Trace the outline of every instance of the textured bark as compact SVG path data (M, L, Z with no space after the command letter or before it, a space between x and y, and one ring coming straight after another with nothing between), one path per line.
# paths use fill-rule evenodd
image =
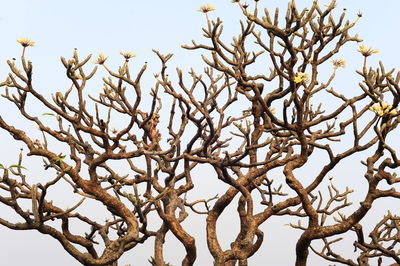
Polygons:
M37 126L42 135L38 138L0 112L0 129L9 133L16 142L24 145L16 164L8 166L0 164L0 203L16 212L22 222L15 223L0 218L0 224L15 230L35 230L56 239L68 253L85 266L117 266L118 259L126 252L143 243L154 240L154 255L148 261L155 266L170 266L163 256L171 250L165 241L167 232L180 242L186 253L178 262L185 266L195 265L197 256L196 239L191 234L191 225L184 222L189 215L204 215L207 246L216 266L246 266L254 254L259 251L264 239L262 228L266 221L283 216L300 219L298 224L289 224L291 228L303 231L295 246L297 266L307 265L309 254L315 254L330 262L354 266L371 264L375 258L381 266L384 257L400 264L399 234L400 218L390 212L378 222L367 238L363 231L363 219L373 208L374 201L381 198L400 199L398 170L400 166L396 139L399 128L400 72L386 71L382 62L376 69L367 59L379 51L361 44L358 49L361 64L358 71L360 90L336 91L334 81L345 64L345 60L335 57L348 43L361 42L357 35L349 34L360 18L346 18L345 10L335 19L336 1L322 7L315 0L308 9L299 10L291 0L283 17L279 11L261 10L258 1L249 4L234 0L242 12L240 32L228 45L222 37L223 25L219 18L212 20L208 13L214 9L210 4L199 8L207 18L203 33L208 43L184 45L187 50L201 50L206 67L202 73L177 69L173 79L168 67L172 55L153 50L161 63L160 71L154 75L154 87L141 80L148 66L146 63L134 73L128 64L134 54L121 52L125 60L115 71L107 66L107 57L101 53L95 62L109 75L103 78L103 90L96 95L87 92L87 86L96 75L97 67L88 72L91 55L81 60L76 49L70 59L60 58L71 86L65 91L48 96L34 87L33 64L25 58L28 47L35 44L26 38L17 40L23 46L21 59L7 61L10 72L5 81L0 83L2 99L14 104L22 120ZM336 179L353 178L369 186L357 207L347 210L352 189L335 186ZM221 217L234 208L240 226L231 232L233 240L227 248L222 247L218 234L225 226L217 227ZM329 176L347 161L359 155L363 157L360 167L366 171L359 176ZM356 259L335 252L334 245L342 234L355 234ZM64 181L74 193L66 201L75 205L66 208L52 202L50 189ZM197 178L206 178L211 187L219 181L225 186L215 197L198 197ZM38 157L44 164L46 179L33 179L25 166L25 157ZM86 199L97 203L107 219L101 222L80 207ZM43 114L55 121L49 122L26 108L32 101L49 111ZM313 248L316 241L323 244L320 250ZM54 141L62 147L63 153L53 146ZM120 125L120 130L111 127L115 122ZM84 232L74 230L79 223ZM331 70L325 66L333 63Z

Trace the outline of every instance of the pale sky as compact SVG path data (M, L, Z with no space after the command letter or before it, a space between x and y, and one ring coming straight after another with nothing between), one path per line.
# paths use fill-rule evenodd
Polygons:
M201 4L211 3L217 10L208 14L214 20L218 15L224 22L224 37L229 40L240 31L239 20L241 16L240 8L228 0L155 0L151 1L123 0L108 1L102 0L71 0L67 1L55 0L16 0L12 1L0 0L0 35L2 36L0 54L0 82L5 79L8 69L6 60L20 57L21 47L15 40L22 37L26 37L35 41L36 45L27 50L26 57L33 62L36 88L40 88L48 96L54 91L66 89L69 85L65 76L65 70L60 61L60 56L70 57L76 47L81 57L102 52L109 56L109 67L116 67L122 60L119 54L121 50L130 51L139 55L132 61L139 67L145 62L149 63L148 75L144 78L149 82L148 89L154 84L150 74L159 71L159 61L151 49L156 49L163 53L175 53L170 68L171 73L178 66L187 72L191 66L202 69L200 53L185 50L179 47L184 44L190 44L192 39L200 43L206 41L202 36L202 29L207 24L204 15L197 10ZM351 33L357 33L367 46L376 47L380 52L369 62L373 65L382 60L388 70L393 67L399 69L399 21L400 0L337 0L338 10L347 9L347 18L352 21L357 17L357 13L360 9L364 15ZM64 251L58 242L37 232L17 232L0 227L0 264L20 266L25 265L80 265L77 261ZM295 241L283 242L287 235L301 233L282 226L286 221L282 219L274 223L266 222L264 244L248 265L293 265ZM336 84L348 88L356 88L360 81L353 71L360 67L362 59L356 52L357 44L350 44L341 55L347 62L348 66L344 71L344 78ZM150 265L147 261L152 253L152 246L148 246L131 250L120 259L119 265ZM0 131L0 141L2 148L0 155L0 163L7 165L15 163L20 146L8 143L9 137ZM204 238L204 223L197 221L198 230L192 229L199 236L197 265L212 265L212 259L208 253ZM182 257L181 244L174 240L167 242L166 258L174 265L179 265ZM260 0L260 6L272 9L279 6L283 17L285 12L287 0ZM6 100L0 99L0 115L9 119L17 119L16 111L3 104ZM329 265L323 264L312 254L309 265ZM312 0L297 0L299 6L311 6ZM399 203L390 206L393 212L399 214ZM99 82L106 71L99 70L96 75ZM3 214L11 215L0 205L0 218ZM349 182L349 186L357 187L357 183ZM382 207L379 216L387 211ZM322 4L329 1L318 1Z

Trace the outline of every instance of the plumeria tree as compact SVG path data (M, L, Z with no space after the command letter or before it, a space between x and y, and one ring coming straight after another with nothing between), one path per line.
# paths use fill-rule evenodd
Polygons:
M206 225L203 231L214 265L248 265L249 258L259 251L264 241L263 225L279 217L296 218L300 222L287 224L301 232L296 244L296 265L306 265L310 252L334 263L348 265L381 265L383 259L400 264L399 238L400 218L394 213L387 213L367 236L363 229L364 218L373 208L374 201L381 198L399 199L397 170L400 164L394 138L400 118L398 113L400 73L393 70L387 71L382 63L374 68L367 60L379 51L366 46L358 36L350 33L362 15L347 19L344 11L334 19L335 0L322 8L316 1L307 9L299 10L294 1L290 2L283 18L278 11L259 10L259 1L250 4L232 1L242 11L241 31L229 44L222 38L223 24L219 18L213 19L208 14L216 9L209 4L200 7L199 11L205 14L204 43L193 41L183 49L203 51L204 73L197 73L193 68L187 75L180 69L176 70L176 80L166 67L172 55L154 51L161 63L161 70L154 75L154 87L142 89L142 78L148 64L133 74L128 65L136 54L121 52L123 63L115 70L106 66L108 57L101 53L94 62L97 66L90 66L91 55L81 59L75 49L71 59L61 58L71 85L68 89L47 97L33 87L33 64L26 59L25 49L36 44L28 39L17 40L24 48L20 59L7 61L10 73L0 85L3 89L2 96L17 107L22 118L36 125L42 135L39 139L19 128L0 114L0 128L25 145L16 164L10 166L0 165L3 171L0 181L0 201L15 211L21 222L0 218L0 224L15 230L36 230L57 240L69 254L85 265L115 265L122 254L146 242L151 242L155 253L148 261L153 265L168 265L163 254L170 251L164 244L167 232L171 234L184 246L185 254L181 261L172 264L191 265L195 264L198 248L184 221L189 216L206 216ZM363 156L361 167L365 173L355 178L368 186L359 205L349 210L352 188L340 189L335 185L343 176L332 178L331 173L342 166L345 160L356 156ZM359 76L358 89L343 94L334 88L335 80L347 63L336 55L349 43L358 43L357 56L365 59L357 72ZM218 232L225 229L217 226L221 217L234 205L240 224L230 248L223 248ZM208 198L195 189L200 167L208 167L210 183L222 183L227 186L216 197ZM75 206L64 208L51 200L50 192L63 182L71 188L71 201L76 200ZM43 182L32 181L30 167L24 163L26 156L41 157L48 180ZM86 85L97 77L98 66L107 73L101 94L87 94ZM354 239L355 256L336 252L335 245L345 233ZM98 203L107 218L104 222L93 217L84 206L86 202ZM35 115L28 105L32 99L46 109L42 116ZM306 175L301 169L313 168ZM146 97L150 97L152 104L146 104ZM51 123L45 116L54 118Z

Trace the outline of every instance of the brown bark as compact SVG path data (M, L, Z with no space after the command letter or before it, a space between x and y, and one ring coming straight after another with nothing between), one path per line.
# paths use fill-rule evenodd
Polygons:
M33 64L25 59L25 49L30 45L25 40L20 62L7 61L11 73L0 85L5 91L2 98L14 104L22 119L37 126L42 135L38 140L0 113L0 128L26 147L27 153L22 149L17 164L8 166L0 164L3 174L0 178L0 202L9 207L23 220L20 224L0 219L0 224L15 230L36 230L57 240L69 254L84 265L115 265L122 254L154 237L154 256L148 260L152 265L163 266L170 265L164 260L166 235L169 231L184 246L185 252L181 265L194 265L197 257L196 240L184 222L189 215L206 215L207 246L215 265L249 265L249 260L261 247L265 236L261 229L265 222L278 216L297 217L300 223L289 226L303 231L296 244L296 265L306 265L311 251L327 261L349 265L366 265L376 258L381 265L384 257L400 263L399 242L393 235L400 228L398 216L388 213L369 234L370 242L363 234L362 220L373 208L374 201L381 198L400 199L398 171L400 164L396 143L391 136L396 136L400 119L397 109L400 101L400 73L387 72L382 62L375 71L367 59L378 51L364 46L358 48L363 63L358 72L360 89L341 93L334 90L334 81L346 62L335 57L348 43L362 41L349 33L362 15L354 20L345 20L345 12L334 18L335 0L323 8L315 0L309 8L301 10L291 0L284 18L277 9L273 15L267 8L261 13L256 0L254 6L238 3L244 19L240 32L228 46L222 38L222 20L211 20L207 13L213 10L209 5L199 9L206 14L207 23L203 31L208 44L193 43L184 49L204 51L203 60L207 67L202 74L191 69L188 80L182 70L176 69L176 83L167 70L172 54L163 54L154 50L161 62L161 69L155 76L155 84L152 89L142 88L142 78L147 68L146 63L134 75L129 67L130 53L121 53L125 60L116 72L106 66L107 57L100 54L96 62L106 73L103 90L97 95L87 95L86 88L96 74L97 68L87 71L90 55L81 60L76 49L70 59L61 58L71 85L66 91L47 96L34 88ZM352 189L336 188L330 174L356 155L364 155L361 167L366 171L356 180L369 185L359 205L352 213L347 210ZM221 181L227 188L214 197L189 200L195 193L198 167L207 167L214 172L207 176L211 185ZM223 249L219 241L217 223L232 205L240 222L230 247ZM352 231L356 232L354 247L358 252L356 261L335 252L332 238ZM44 162L43 168L51 178L32 183L24 166L26 156L35 156ZM65 208L52 202L49 191L62 182L71 187L74 206ZM108 220L100 221L88 216L81 206L86 199L105 207ZM31 113L28 104L31 98L47 110L53 124ZM112 128L116 115L121 126L120 130ZM312 246L316 240L323 244L319 251ZM79 223L85 231L78 233L73 229ZM311 165L314 171L299 174ZM26 209L24 201L31 201L31 208ZM59 144L63 152L52 146L54 142ZM331 70L325 70L329 61L333 64ZM271 69L266 74L260 65ZM342 140L340 149L335 144Z

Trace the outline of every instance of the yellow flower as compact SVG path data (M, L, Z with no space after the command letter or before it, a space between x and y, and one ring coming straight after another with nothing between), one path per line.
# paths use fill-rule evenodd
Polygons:
M211 11L214 11L215 9L215 7L210 4L208 4L200 6L199 10L197 11L199 11L206 14L207 13Z
M133 58L137 56L137 55L130 52L126 52L120 51L120 53L126 60L130 60L128 59Z
M380 116L384 115L383 114L383 111L381 106L380 103L375 103L374 105L369 108L369 110L374 112Z
M330 62L332 62L334 66L334 68L338 68L340 67L344 68L346 67L346 63L344 59L334 59Z
M299 83L303 81L308 82L309 82L309 75L305 73L299 72L298 72L294 80L296 82L294 83Z
M297 83L300 83L302 80L301 76L297 75L294 80L296 84Z
M269 109L272 114L276 114L276 108L272 107L267 108Z
M100 53L97 59L98 60L93 61L94 65L95 64L103 65L108 58L109 57L104 57L106 56L102 53Z
M361 53L363 56L367 57L373 54L376 54L380 51L376 49L374 49L371 47L367 48L364 44L362 44L358 47L357 51Z
M35 45L35 42L30 40L26 38L20 38L16 40L19 43L24 47L33 46Z
M379 116L390 115L396 115L397 113L397 108L393 108L393 106L388 104L386 101L383 101L379 103L376 103L368 109L374 112Z

